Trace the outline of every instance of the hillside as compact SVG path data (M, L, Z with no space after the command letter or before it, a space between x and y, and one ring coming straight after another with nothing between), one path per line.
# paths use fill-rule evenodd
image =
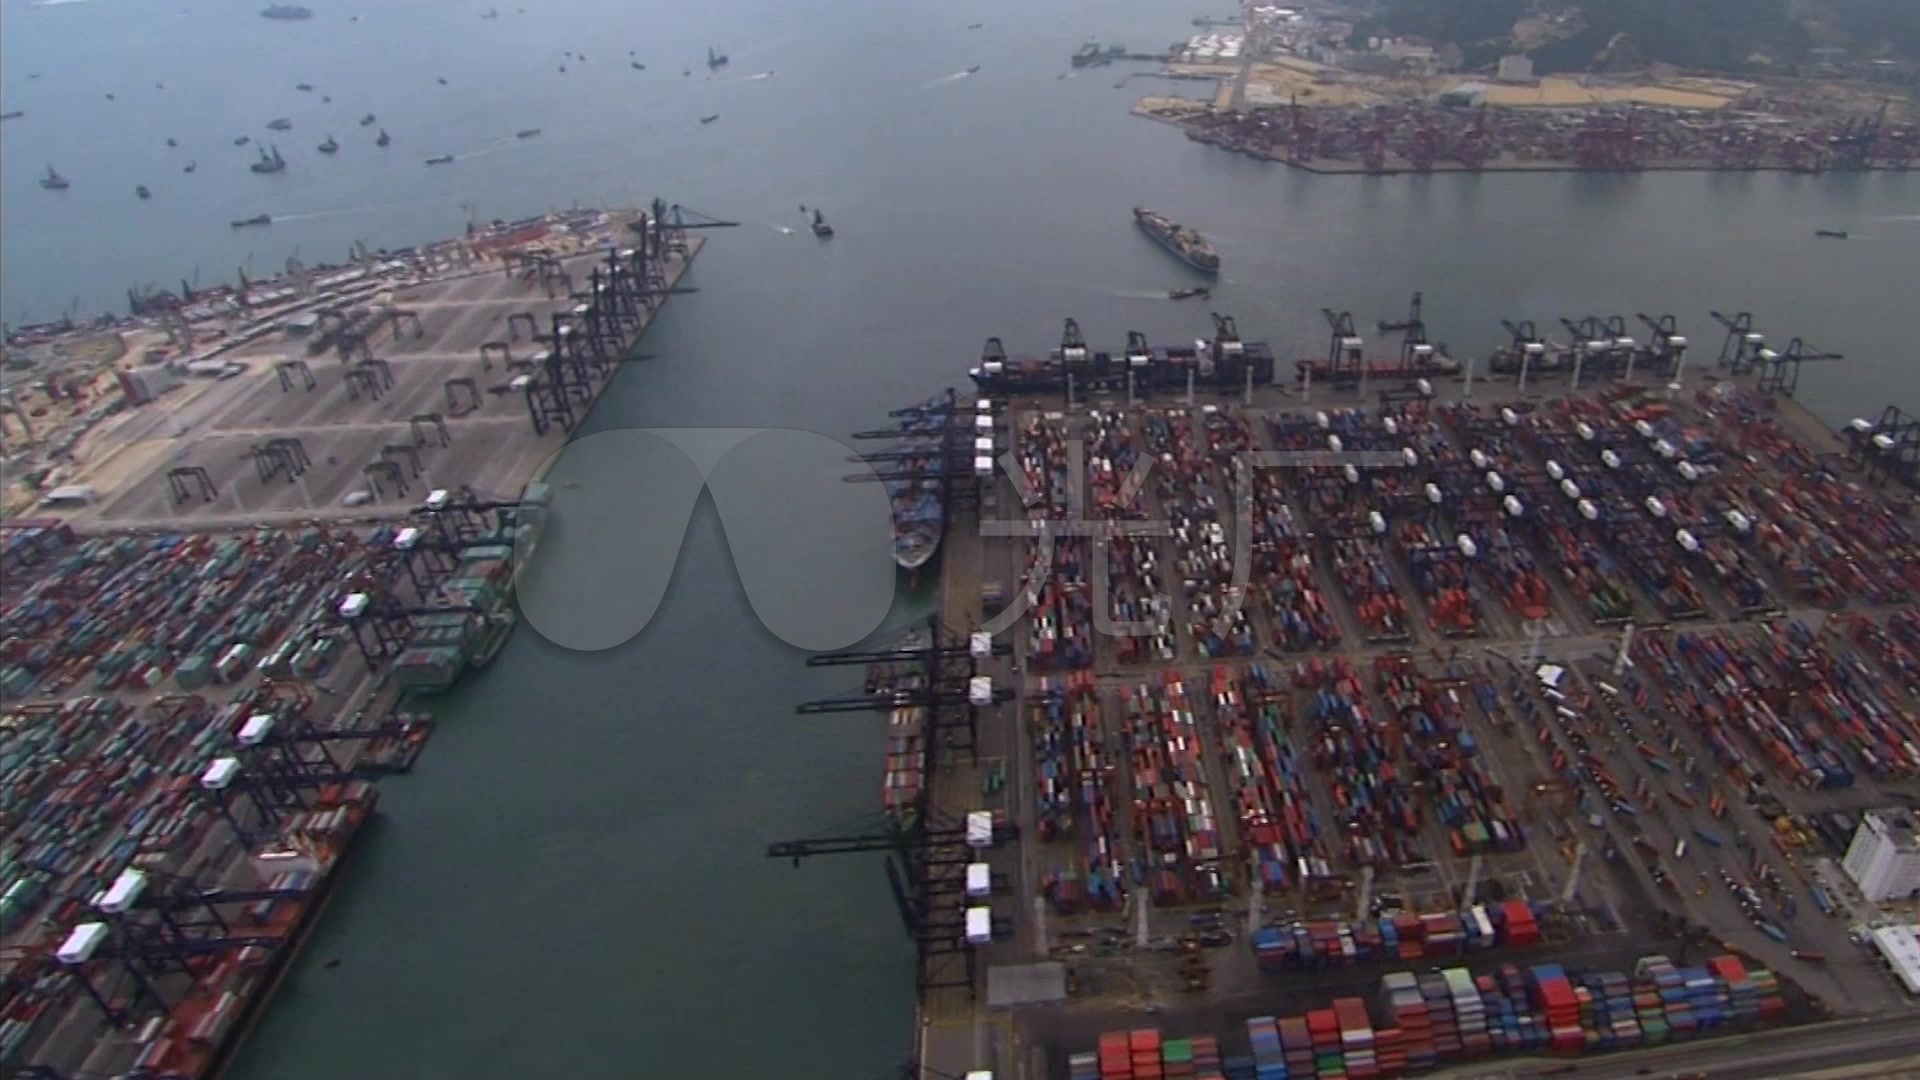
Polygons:
M1792 70L1806 60L1810 49L1822 45L1840 46L1856 56L1920 60L1920 0L1583 0L1381 0L1378 14L1357 24L1356 36L1413 35L1461 46L1467 70L1486 67L1508 52L1527 52L1541 73L1623 70L1658 62L1691 69L1731 72Z

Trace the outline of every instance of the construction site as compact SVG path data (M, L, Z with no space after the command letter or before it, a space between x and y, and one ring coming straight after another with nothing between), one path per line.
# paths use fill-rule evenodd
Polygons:
M1391 1076L1466 1064L1488 1075L1551 1075L1577 1065L1584 1072L1675 1072L1743 1053L1774 1061L1920 1054L1904 1013L1909 994L1862 936L1912 914L1864 900L1841 871L1835 819L1920 798L1920 745L1909 684L1920 645L1913 504L1920 424L1895 407L1833 434L1791 399L1803 366L1841 360L1796 338L1777 348L1748 313L1712 315L1726 339L1718 356L1694 357L1674 315L1639 316L1648 336L1635 340L1621 316L1566 317L1563 344L1513 320L1511 346L1463 363L1434 349L1417 296L1408 317L1379 323L1400 356L1376 361L1350 313L1330 311L1327 354L1287 364L1224 317L1198 346L1093 348L1073 321L1045 360L1017 361L993 338L971 374L979 395L901 411L897 427L859 434L919 446L913 479L936 479L947 507L939 613L906 641L811 660L865 670L865 684L799 711L887 715L883 809L864 830L773 843L779 860L877 851L918 957L918 1076L1093 1077ZM904 451L871 454L881 479L904 479ZM1706 1036L1766 1029L1776 1049Z
M430 700L494 660L516 624L515 584L545 532L554 498L539 470L586 414L690 265L702 242L679 210L658 203L650 211L588 212L503 226L423 256L329 275L327 282L243 287L247 321L196 345L180 311L166 319L189 359L144 369L115 414L66 431L41 515L0 525L0 695L0 1060L9 1076L186 1079L216 1075L280 983L358 839L377 814L380 777L412 770L434 730Z

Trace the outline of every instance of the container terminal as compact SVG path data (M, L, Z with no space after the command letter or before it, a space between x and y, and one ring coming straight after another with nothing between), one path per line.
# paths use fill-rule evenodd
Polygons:
M865 684L798 708L803 716L879 711L885 718L881 811L862 828L772 843L773 859L878 852L916 958L918 1017L907 1071L922 1078L1366 1077L1465 1067L1478 1074L1771 1075L1920 1054L1920 1033L1900 1011L1920 989L1910 904L1877 904L1844 867L1866 810L1917 804L1920 547L1909 514L1920 483L1920 421L1894 406L1833 433L1792 398L1803 366L1842 360L1797 338L1776 344L1749 313L1711 313L1725 344L1700 358L1673 315L1594 315L1563 317L1563 343L1518 319L1493 355L1455 360L1430 341L1419 295L1407 317L1380 321L1380 360L1348 312L1329 311L1326 353L1288 361L1220 314L1199 344L1095 349L1070 319L1056 348L1025 358L990 338L963 392L899 411L892 426L855 436L916 448L868 454L878 479L937 487L945 504L938 613L900 641L809 660L864 670Z
M537 469L586 413L699 251L701 223L657 202L651 211L577 212L484 232L436 267L400 259L325 290L295 283L253 319L255 328L195 354L235 375L157 392L72 455L89 491L0 528L0 1026L0 1062L8 1076L194 1078L215 1075L272 994L378 805L380 778L412 769L434 730L429 699L496 656L514 625L515 575L534 555L556 497Z

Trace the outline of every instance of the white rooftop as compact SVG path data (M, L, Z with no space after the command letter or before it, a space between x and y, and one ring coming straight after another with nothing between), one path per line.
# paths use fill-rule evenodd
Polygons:
M1920 925L1906 924L1875 928L1871 933L1873 944L1892 969L1894 974L1911 994L1920 996Z

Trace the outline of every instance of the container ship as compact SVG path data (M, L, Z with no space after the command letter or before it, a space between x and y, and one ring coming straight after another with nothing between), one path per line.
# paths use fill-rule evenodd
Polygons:
M1196 231L1180 225L1164 215L1147 208L1135 207L1133 212L1136 223L1148 236L1189 266L1204 273L1215 274L1219 271L1220 261L1217 253L1209 242Z
M405 691L419 697L449 690L467 670L484 668L499 654L517 621L512 599L517 572L530 561L545 524L545 509L551 497L547 484L529 484L516 511L503 515L501 532L477 538L458 552L458 567L452 576L438 587L433 606L445 608L441 613L414 616L407 645L395 664L395 678Z
M926 709L919 705L901 704L889 710L886 737L886 765L883 784L883 808L891 823L902 830L912 826L925 778L923 771ZM896 701L900 695L922 688L923 680L917 672L901 673L882 663L868 670L867 687L871 694L893 694ZM925 648L927 641L925 635L916 632L905 636L896 648L903 649Z
M928 442L923 453L898 462L896 477L886 480L893 530L893 552L896 565L903 571L914 572L926 565L937 551L944 531L944 506L942 498L940 474L944 466L944 442ZM945 435L947 407L944 397L931 399L904 412L900 435L905 439L931 439Z

